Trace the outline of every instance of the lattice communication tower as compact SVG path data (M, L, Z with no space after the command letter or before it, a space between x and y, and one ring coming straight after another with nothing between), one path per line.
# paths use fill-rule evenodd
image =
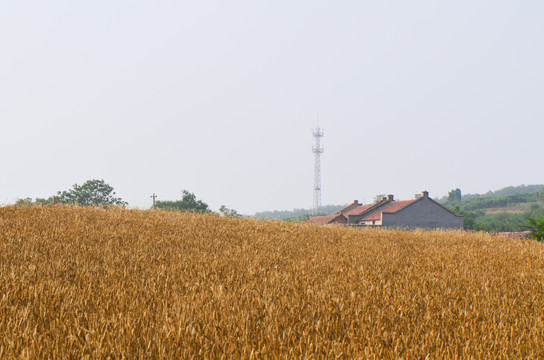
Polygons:
M313 199L312 214L317 214L321 207L321 168L320 155L324 152L324 148L321 145L321 139L324 135L323 131L318 127L312 131L315 142L312 150L315 156L314 169Z

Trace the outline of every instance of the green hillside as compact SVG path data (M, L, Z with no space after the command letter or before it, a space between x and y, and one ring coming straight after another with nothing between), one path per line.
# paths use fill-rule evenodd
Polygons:
M302 221L308 219L310 215L311 209L304 209L300 209L268 211L258 212L253 216L260 219L273 220L282 220L286 221L295 220ZM345 207L347 205L325 205L321 207L320 215L321 214L325 215L334 213Z
M531 217L536 218L544 217L544 185L522 185L516 187L512 186L502 189L484 194L471 194L462 196L460 201L459 199L452 200L452 196L440 199L441 203L452 211L465 216L465 228L474 230L493 231L522 231L526 229L527 223L527 219Z
M512 195L520 194L524 194L535 193L544 191L544 185L526 185L525 184L518 186L509 186L495 191L491 191L491 190L484 194L462 194L462 200L465 201L470 200L478 198L489 198L504 197ZM448 200L448 196L445 196L441 198L440 197L439 202L445 202Z

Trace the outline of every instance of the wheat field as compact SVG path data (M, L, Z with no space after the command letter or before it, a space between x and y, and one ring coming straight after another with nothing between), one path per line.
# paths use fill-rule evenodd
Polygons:
M223 218L215 216L156 211L60 207L30 208L0 207L0 359L108 358L125 359L238 359L310 359L527 358L544 358L544 248L541 243L459 232L411 232L347 228Z

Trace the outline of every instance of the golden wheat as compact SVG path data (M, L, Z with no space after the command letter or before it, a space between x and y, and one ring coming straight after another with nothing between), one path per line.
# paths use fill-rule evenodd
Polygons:
M346 228L222 218L211 216L168 212L112 209L108 210L63 207L49 208L26 208L0 207L0 358L328 358L535 358L544 357L544 248L540 243L458 232L409 232Z

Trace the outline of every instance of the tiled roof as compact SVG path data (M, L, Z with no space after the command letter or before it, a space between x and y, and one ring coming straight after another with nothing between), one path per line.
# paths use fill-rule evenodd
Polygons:
M349 211L344 214L345 216L354 215L358 215L362 213L372 207L374 205L362 205L360 206L355 208Z
M411 200L397 201L393 203L393 205L385 209L383 212L388 213L395 213L401 210L419 200L415 199L415 200Z
M380 220L381 218L381 214L384 213L395 213L401 210L415 202L417 199L415 200L411 200L399 201L391 202L387 204L388 206L374 213L369 216L362 219L361 221L373 221Z
M356 200L354 200L354 201L346 206L337 212L344 215L349 212L355 208L356 208L362 205Z
M494 235L499 236L504 236L513 239L529 239L530 237L531 232L529 231L525 231L521 232L500 232Z
M381 201L368 205L361 206L345 214L347 216L352 215L356 216L359 215L363 215L363 217L365 213L372 214L376 212L381 212L384 208L389 206L392 202L393 201L386 199L381 200Z
M338 217L343 215L340 213L333 213L335 214L320 216L310 217L310 219L306 220L306 223L319 224L321 225L328 224L332 221L336 219Z
M383 212L378 212L374 214L361 220L361 222L369 221L373 221L380 220L381 218L381 213Z
M350 203L340 210L338 212L342 213L347 209L348 209L356 204L352 203Z
M330 221L334 215L335 214L331 215L320 216L310 217L308 220L304 221L308 223L319 224L325 224L329 222L327 221Z

